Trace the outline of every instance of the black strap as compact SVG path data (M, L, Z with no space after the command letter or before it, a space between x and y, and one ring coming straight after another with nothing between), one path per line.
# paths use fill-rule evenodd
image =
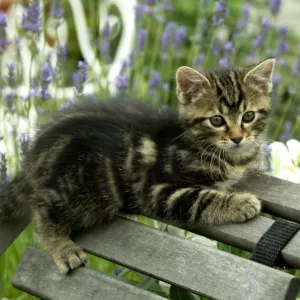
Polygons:
M272 267L277 266L281 266L281 267L285 265L282 259L281 255L281 251L283 248L293 236L300 228L300 224L281 219L277 219L271 226L260 239L253 251L252 255L250 260Z

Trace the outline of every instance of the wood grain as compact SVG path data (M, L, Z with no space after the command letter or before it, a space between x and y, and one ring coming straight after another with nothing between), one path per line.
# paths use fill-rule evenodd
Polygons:
M82 300L84 299L91 300L161 300L166 299L128 284L115 279L109 276L91 269L87 267L78 269L76 271L66 275L59 272L52 260L47 254L35 249L27 248L15 274L12 282L15 287L45 300Z
M110 260L169 283L185 288L190 291L214 299L265 299L295 299L299 286L299 280L293 276L285 273L233 255L208 247L126 219L118 218L111 223L99 226L90 231L86 234L82 234L76 237L76 241L80 244L90 253Z
M262 175L249 175L236 185L236 189L240 191L248 191L258 196L258 197L262 202L264 211L273 215L277 216L293 221L300 223L300 184L296 184L288 181L279 179L275 177L261 174Z

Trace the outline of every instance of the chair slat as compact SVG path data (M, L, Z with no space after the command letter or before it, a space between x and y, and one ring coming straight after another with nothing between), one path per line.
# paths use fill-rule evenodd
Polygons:
M285 273L233 255L167 233L124 218L118 218L108 224L98 226L87 233L78 235L75 240L89 252L95 255L105 258L172 284L183 287L192 292L214 299L238 299L295 299L299 286L299 280L295 277Z
M26 215L19 219L17 219L7 222L0 224L0 255L2 255L6 250L26 227L30 222L31 221L31 217L30 215Z
M220 226L212 227L204 227L197 229L191 229L190 231L224 243L245 250L252 252L259 240L272 224L273 224L274 220L260 216L259 216L249 221L244 223L234 224L229 224ZM282 256L287 265L300 269L300 232L297 232L294 236L282 250Z
M264 211L273 215L277 216L293 221L300 223L300 184L297 184L271 176L267 175L260 174L258 175L250 175L244 178L241 182L236 185L236 189L242 191L248 191L254 193L262 202Z
M66 275L59 272L52 260L47 254L35 249L27 248L24 254L12 281L13 285L19 289L43 299L81 300L83 299L90 300L98 299L113 300L161 300L166 299L128 284L115 279L109 276L86 267L80 268L74 272Z

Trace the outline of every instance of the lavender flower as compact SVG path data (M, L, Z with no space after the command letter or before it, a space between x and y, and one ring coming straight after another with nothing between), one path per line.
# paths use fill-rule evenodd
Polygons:
M24 30L28 33L36 34L40 32L41 28L41 20L40 16L41 10L40 1L38 0L32 0L30 3L28 8L25 8L24 13L22 19L22 26Z
M0 152L0 185L2 185L2 186L9 183L9 179L7 173L7 159L5 153Z
M7 109L12 113L14 113L15 96L13 91L9 91L11 92L3 93L3 97L6 104Z
M7 22L6 15L2 12L0 10L0 53L1 55L4 51L7 41L7 37L6 32Z
M119 276L122 272L123 270L117 265L115 265L114 270L113 274L114 272L114 276Z
M7 64L8 73L7 78L7 82L9 86L13 89L15 88L16 84L16 64L14 63L9 63L11 64Z
M268 2L270 10L273 16L277 16L279 14L281 6L281 0L269 0L269 4Z
M229 68L229 65L228 58L226 57L222 58L219 60L219 66L222 68Z
M136 4L135 9L136 21L139 21L144 15L148 15L149 13L149 6L145 5L146 4L137 3L137 6Z
M222 25L224 24L224 20L229 14L229 12L227 0L220 0L215 2L214 12L215 14L212 19L213 26Z
M176 23L172 22L168 22L166 26L164 31L161 37L161 44L163 49L167 49L170 44L171 44L173 37L174 31L176 28Z
M63 9L61 4L61 0L53 0L51 1L50 16L53 18L54 22L54 27L57 28L62 23L64 14L64 9Z
M205 58L204 54L200 53L202 54L197 55L193 60L193 64L197 69L201 69L201 66L202 68L204 61L205 63Z
M22 133L19 138L20 148L21 152L20 161L20 166L23 167L24 163L24 159L27 152L28 152L29 146L30 138L26 138L26 134L24 133Z
M137 34L137 53L141 52L143 50L145 42L147 35L147 30L145 29L139 29L138 33Z
M172 11L173 7L171 1L169 0L162 0L164 1L160 1L160 4L164 12L168 12Z
M245 3L243 8L242 11L242 18L239 20L238 21L236 26L239 31L243 31L247 30L248 29L248 25L250 13L251 5L249 3ZM244 31L242 35L241 33L239 36L240 37L244 37Z
M286 39L287 37L288 30L287 27L283 26L280 26L279 29L279 34L280 36L277 42L277 47L276 52L279 53L284 53L288 51L289 49L289 45Z
M235 49L234 49L232 41L227 41L224 45L224 53L226 57L228 57L232 55L235 51Z
M44 100L46 100L50 98L50 95L48 90L49 86L53 79L55 75L55 73L49 61L47 61L43 63L40 69L41 75L41 98Z
M214 56L217 57L219 56L221 48L221 38L218 36L217 35L213 43L213 47L212 51Z
M128 78L126 74L121 74L117 77L116 84L116 88L118 89L119 93L123 93L124 91L128 89L129 85L128 84Z
M85 62L81 61L79 61L77 67L78 67L78 71L77 72L73 74L73 85L75 86L76 96L78 98L82 98L83 94L84 85L88 78L87 74L88 66Z
M178 26L175 22L169 22L165 27L165 29L161 37L161 43L162 47L165 51L171 46L175 44L178 47L182 47L183 43L187 36L186 28L182 26Z
M75 103L76 105L76 100L74 99L70 99L64 103L61 107L60 110L62 111L66 111L72 108Z
M161 77L158 71L154 70L151 73L151 77L149 81L149 94L152 95L153 95L155 91L159 86L161 82Z
M179 47L183 45L183 43L187 36L186 28L182 26L178 26L180 27L177 27L174 33L174 40L177 47Z
M284 123L284 126L283 131L279 138L281 141L285 142L289 140L290 138L291 140L291 136L292 122L288 120Z

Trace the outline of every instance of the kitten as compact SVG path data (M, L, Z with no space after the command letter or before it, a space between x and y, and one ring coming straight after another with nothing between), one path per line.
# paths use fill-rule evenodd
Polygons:
M88 262L83 250L70 239L70 234L113 218L118 212L141 214L174 224L193 227L205 224L215 225L230 222L243 222L256 216L260 210L260 202L253 194L229 192L230 186L241 178L247 170L258 168L264 156L262 142L270 109L269 97L275 60L268 59L256 65L234 70L220 70L202 73L188 67L180 67L176 74L179 111L159 110L141 102L114 99L93 103L78 104L69 110L60 112L52 121L41 127L27 155L23 171L1 193L0 219L5 220L14 216L29 204L36 223L36 230L60 270L66 272Z

